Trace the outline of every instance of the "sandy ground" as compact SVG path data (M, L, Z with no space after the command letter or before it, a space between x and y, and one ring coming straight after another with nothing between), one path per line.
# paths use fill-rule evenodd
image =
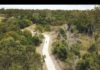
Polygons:
M51 41L50 39L50 41L49 52L52 59L55 65L56 69L57 70L63 70L63 66L64 66L62 63L62 62L55 58L53 54L52 53L52 44L54 41L57 35L56 36L56 32L52 32L50 33L49 33Z
M42 52L43 52L43 55L47 56L45 58L45 62L48 70L57 70L53 61L49 53L49 49L47 48L49 48L49 44L51 39L49 35L50 34L43 34L45 38L45 39Z

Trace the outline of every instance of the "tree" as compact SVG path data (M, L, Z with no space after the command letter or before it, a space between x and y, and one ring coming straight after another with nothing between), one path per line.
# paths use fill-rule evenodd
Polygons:
M27 69L25 70L30 70L31 68L35 70L39 70L42 64L41 60L41 56L38 54L37 53L35 47L32 43L28 44L27 41L28 43L28 39L30 36L28 38L27 33L25 34L20 32L16 32L10 31L12 32L7 32L2 38L1 40L0 38L0 52L1 50L0 55L0 69L3 70L14 70L12 69L19 70L23 70ZM29 41L33 42L32 40ZM30 40L32 38L31 36ZM24 40L24 45L23 43Z
M53 50L53 54L57 56L60 60L65 61L63 60L67 59L68 51L66 47L67 46L60 43L55 43Z
M18 24L21 29L26 27L32 24L32 22L30 20L26 19L21 19L23 20L19 20Z
M78 61L76 68L78 70L99 70L100 66L99 68L100 61L98 61L99 59L98 60L98 55L92 54L85 54L83 57L83 59Z
M67 38L66 35L66 33L64 29L62 28L60 28L59 31L59 35L65 39Z
M32 39L32 41L35 46L39 46L42 41L38 36L33 36Z

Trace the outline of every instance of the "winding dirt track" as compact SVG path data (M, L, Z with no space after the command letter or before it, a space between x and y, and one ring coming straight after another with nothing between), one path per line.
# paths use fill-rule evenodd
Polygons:
M49 49L48 51L50 38L49 35L45 34L43 34L45 38L45 39L42 52L43 52L43 55L47 56L45 58L45 62L48 70L56 70L55 65L53 62L53 61L50 56L49 53Z

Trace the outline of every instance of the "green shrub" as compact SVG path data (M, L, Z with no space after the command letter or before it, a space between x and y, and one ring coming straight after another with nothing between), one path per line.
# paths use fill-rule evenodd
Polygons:
M33 45L38 46L39 46L42 41L43 40L39 38L41 37L35 36L33 36L32 39Z
M65 61L63 60L67 59L68 51L65 45L64 45L60 43L56 43L54 46L53 50L53 54L57 56L60 60Z

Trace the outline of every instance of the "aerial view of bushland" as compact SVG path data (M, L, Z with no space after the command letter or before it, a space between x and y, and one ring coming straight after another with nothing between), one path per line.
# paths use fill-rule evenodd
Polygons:
M98 6L93 9L89 10L52 10L46 9L42 10L22 9L3 9L5 8L0 9L0 70L51 70L47 68L49 68L49 63L44 59L49 59L50 56L51 58L54 63L56 69L54 70L100 70L100 6ZM49 47L47 52L49 52L49 57L48 54L47 54L43 56L42 53L43 52L42 49L44 48L43 44L45 43L45 36L44 34L46 34L50 36L50 42L49 46L44 46L47 47ZM46 38L47 42L46 43L48 43L48 41Z

